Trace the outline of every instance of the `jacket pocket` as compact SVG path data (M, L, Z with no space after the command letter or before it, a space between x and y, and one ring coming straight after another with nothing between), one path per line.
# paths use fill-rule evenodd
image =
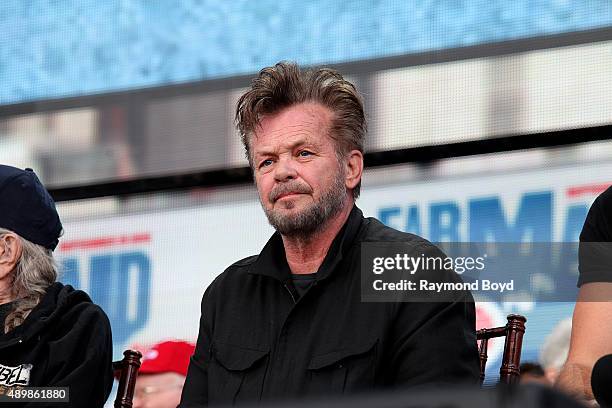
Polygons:
M373 388L375 384L376 372L375 374L378 340L353 344L337 350L312 357L308 366L310 374L310 391L320 393L339 393L360 391Z
M240 401L258 400L260 397L267 364L268 350L259 350L225 343L215 342L211 348L212 361L209 367L208 379L209 383L209 403L232 403Z

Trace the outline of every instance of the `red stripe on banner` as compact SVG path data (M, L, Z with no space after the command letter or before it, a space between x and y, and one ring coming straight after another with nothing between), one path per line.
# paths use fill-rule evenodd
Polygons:
M612 183L605 183L603 184L595 184L579 186L569 187L566 192L568 197L573 197L571 198L578 197L584 195L598 195L607 189Z
M68 241L60 243L59 248L60 251L70 251L80 249L96 249L114 246L147 243L152 239L149 233L139 233L137 234L123 235L119 236L103 237Z

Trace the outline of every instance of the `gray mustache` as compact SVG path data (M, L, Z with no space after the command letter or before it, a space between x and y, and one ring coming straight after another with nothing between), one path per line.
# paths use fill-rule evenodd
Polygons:
M270 192L269 197L270 201L275 202L278 198L280 196L284 194L291 193L295 193L308 194L312 192L311 188L303 184L294 182L289 184L281 184L276 187Z

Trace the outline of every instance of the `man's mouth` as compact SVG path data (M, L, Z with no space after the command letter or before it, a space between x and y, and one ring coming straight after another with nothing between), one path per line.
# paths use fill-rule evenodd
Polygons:
M284 198L291 198L301 194L303 193L293 192L288 192L280 195L276 198L276 201L280 200Z

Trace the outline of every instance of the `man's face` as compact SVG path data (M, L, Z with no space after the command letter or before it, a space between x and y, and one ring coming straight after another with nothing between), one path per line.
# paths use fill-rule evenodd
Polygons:
M304 103L287 108L275 114L263 118L260 125L250 141L255 179L261 203L271 225L282 234L288 236L307 236L318 230L325 222L337 214L345 204L348 196L345 180L345 169L338 160L335 143L329 135L332 113L326 108L318 104Z
M133 408L175 408L179 404L185 377L176 373L168 372L170 373L150 374L142 374L137 377L133 402Z

